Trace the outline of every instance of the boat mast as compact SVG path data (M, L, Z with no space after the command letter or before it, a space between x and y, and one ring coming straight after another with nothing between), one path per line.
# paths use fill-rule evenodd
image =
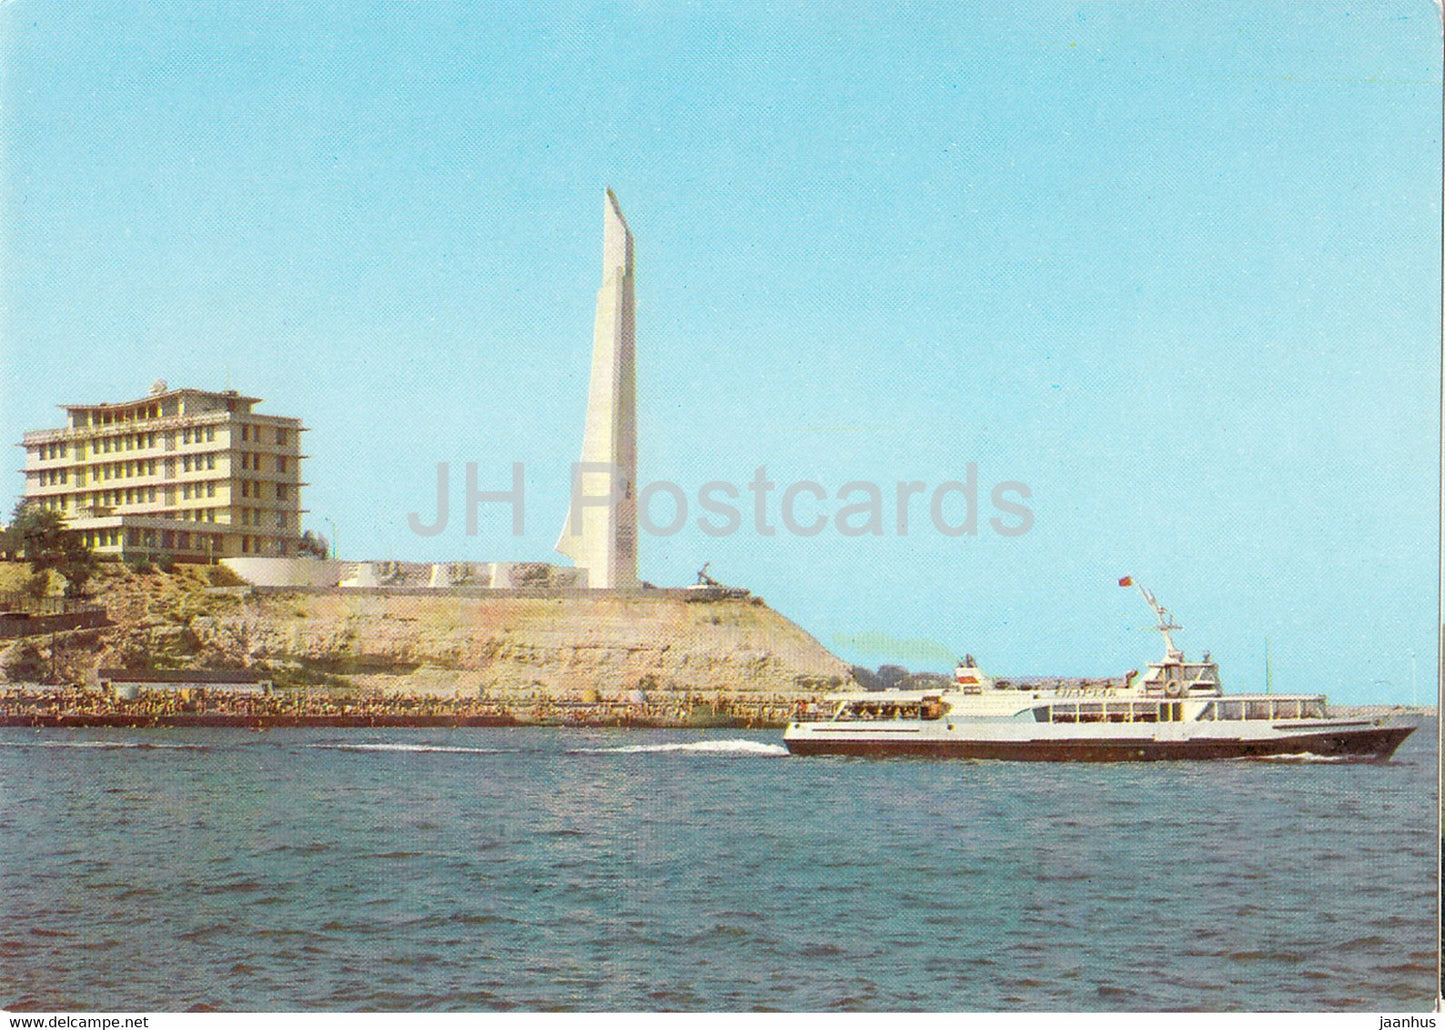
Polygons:
M1166 648L1167 660L1182 663L1184 658L1183 652L1176 648L1170 635L1171 631L1184 628L1173 622L1172 614L1163 606L1159 603L1151 592L1140 583L1135 585L1154 612L1158 621L1158 628L1163 637Z

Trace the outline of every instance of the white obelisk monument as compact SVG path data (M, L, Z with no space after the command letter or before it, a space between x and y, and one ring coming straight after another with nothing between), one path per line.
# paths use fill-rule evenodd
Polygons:
M588 408L580 461L574 470L568 518L555 549L586 571L588 588L634 588L638 586L637 561L635 338L633 241L614 194L608 189L605 196L603 282L597 297Z

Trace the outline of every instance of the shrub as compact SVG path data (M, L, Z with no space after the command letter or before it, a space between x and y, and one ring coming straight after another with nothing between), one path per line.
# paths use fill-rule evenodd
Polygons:
M247 585L247 581L241 577L228 567L223 565L214 565L208 567L206 574L209 584L216 587L231 587Z
M46 597L49 592L49 575L47 571L40 571L32 574L25 580L20 591L26 596L37 600Z

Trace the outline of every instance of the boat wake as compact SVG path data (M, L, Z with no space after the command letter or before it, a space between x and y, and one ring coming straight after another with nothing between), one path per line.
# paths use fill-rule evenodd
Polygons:
M302 746L314 749L365 752L441 753L495 754L508 753L510 749L469 747L426 744L396 743L317 743Z
M1373 760L1373 756L1344 754L1345 755L1322 755L1309 752L1256 756L1243 756L1235 760L1244 761L1261 762L1296 763L1304 764L1313 763L1330 764L1360 762Z
M194 743L160 743L128 741L0 741L0 747L15 748L65 748L88 749L148 749L205 750L209 749L210 745Z
M710 740L683 743L671 743L621 746L602 748L584 748L568 749L568 754L631 754L654 753L697 753L742 756L771 757L787 756L788 752L785 746L744 739Z

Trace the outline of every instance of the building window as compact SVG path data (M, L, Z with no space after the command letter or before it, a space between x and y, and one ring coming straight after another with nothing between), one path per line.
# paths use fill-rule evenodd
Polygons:
M276 442L278 446L284 446L286 443L286 432L284 429L278 428L276 432Z
M206 497L214 497L216 494L216 485L213 481L206 484Z
M282 483L276 483L276 495L278 500L287 500L289 492L288 484Z
M278 456L276 460L277 462L277 471L284 474L287 470L287 458L284 456Z
M245 425L242 425L241 430L241 439L244 443L249 440L249 426Z
M206 455L206 465L207 469L214 469L216 457L214 453Z

